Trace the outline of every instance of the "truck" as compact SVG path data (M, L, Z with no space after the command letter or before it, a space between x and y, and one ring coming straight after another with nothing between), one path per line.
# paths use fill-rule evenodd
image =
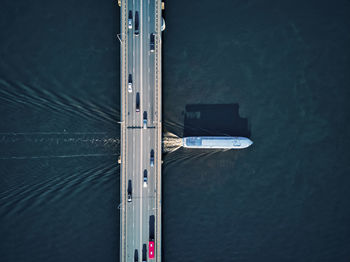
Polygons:
M154 239L152 238L150 238L149 243L149 259L153 259L154 257Z
M155 246L154 235L155 217L154 215L151 215L149 221L149 252L149 259L153 259L155 255L154 254Z

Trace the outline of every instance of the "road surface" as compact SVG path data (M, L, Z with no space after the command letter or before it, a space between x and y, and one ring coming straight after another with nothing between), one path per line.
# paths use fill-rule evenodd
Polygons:
M153 0L130 0L121 2L121 32L120 36L121 44L121 170L120 189L121 194L120 217L120 261L134 261L136 251L139 262L146 257L148 261L161 261L161 255L161 1ZM154 259L149 259L149 243L151 237L155 242ZM155 34L155 50L151 53L150 46L150 35ZM138 12L139 20L139 34L135 35L135 22L136 12ZM128 28L128 21L129 11L132 11L132 29ZM129 74L132 78L132 92L128 92ZM151 166L151 150L154 150L154 167ZM139 113L136 109L137 97L139 95ZM144 175L147 171L147 185L144 184ZM131 203L128 200L128 192L132 197ZM142 123L147 114L147 124Z

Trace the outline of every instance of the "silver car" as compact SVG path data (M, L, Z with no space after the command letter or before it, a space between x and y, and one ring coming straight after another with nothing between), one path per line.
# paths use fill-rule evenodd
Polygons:
M133 20L132 17L132 11L129 11L128 22L128 29L132 29Z
M147 113L148 112L144 111L143 116L143 128L146 129L147 129Z
M133 75L129 74L128 83L128 92L131 93L132 93L132 76Z

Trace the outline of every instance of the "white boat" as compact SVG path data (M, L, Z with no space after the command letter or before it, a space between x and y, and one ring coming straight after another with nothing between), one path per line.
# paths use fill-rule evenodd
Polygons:
M241 149L246 148L253 144L253 142L248 138L244 137L240 137L218 136L220 137L214 136L203 136L199 137L184 137L183 140L183 147L188 148L214 149Z

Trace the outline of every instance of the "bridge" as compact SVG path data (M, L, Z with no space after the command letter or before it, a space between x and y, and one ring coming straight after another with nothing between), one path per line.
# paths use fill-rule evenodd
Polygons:
M161 156L162 148L161 141L162 137L161 86L161 49L162 2L158 0L118 0L121 12L120 24L121 30L119 37L121 44L120 52L121 94L121 136L120 179L120 261L161 261Z

